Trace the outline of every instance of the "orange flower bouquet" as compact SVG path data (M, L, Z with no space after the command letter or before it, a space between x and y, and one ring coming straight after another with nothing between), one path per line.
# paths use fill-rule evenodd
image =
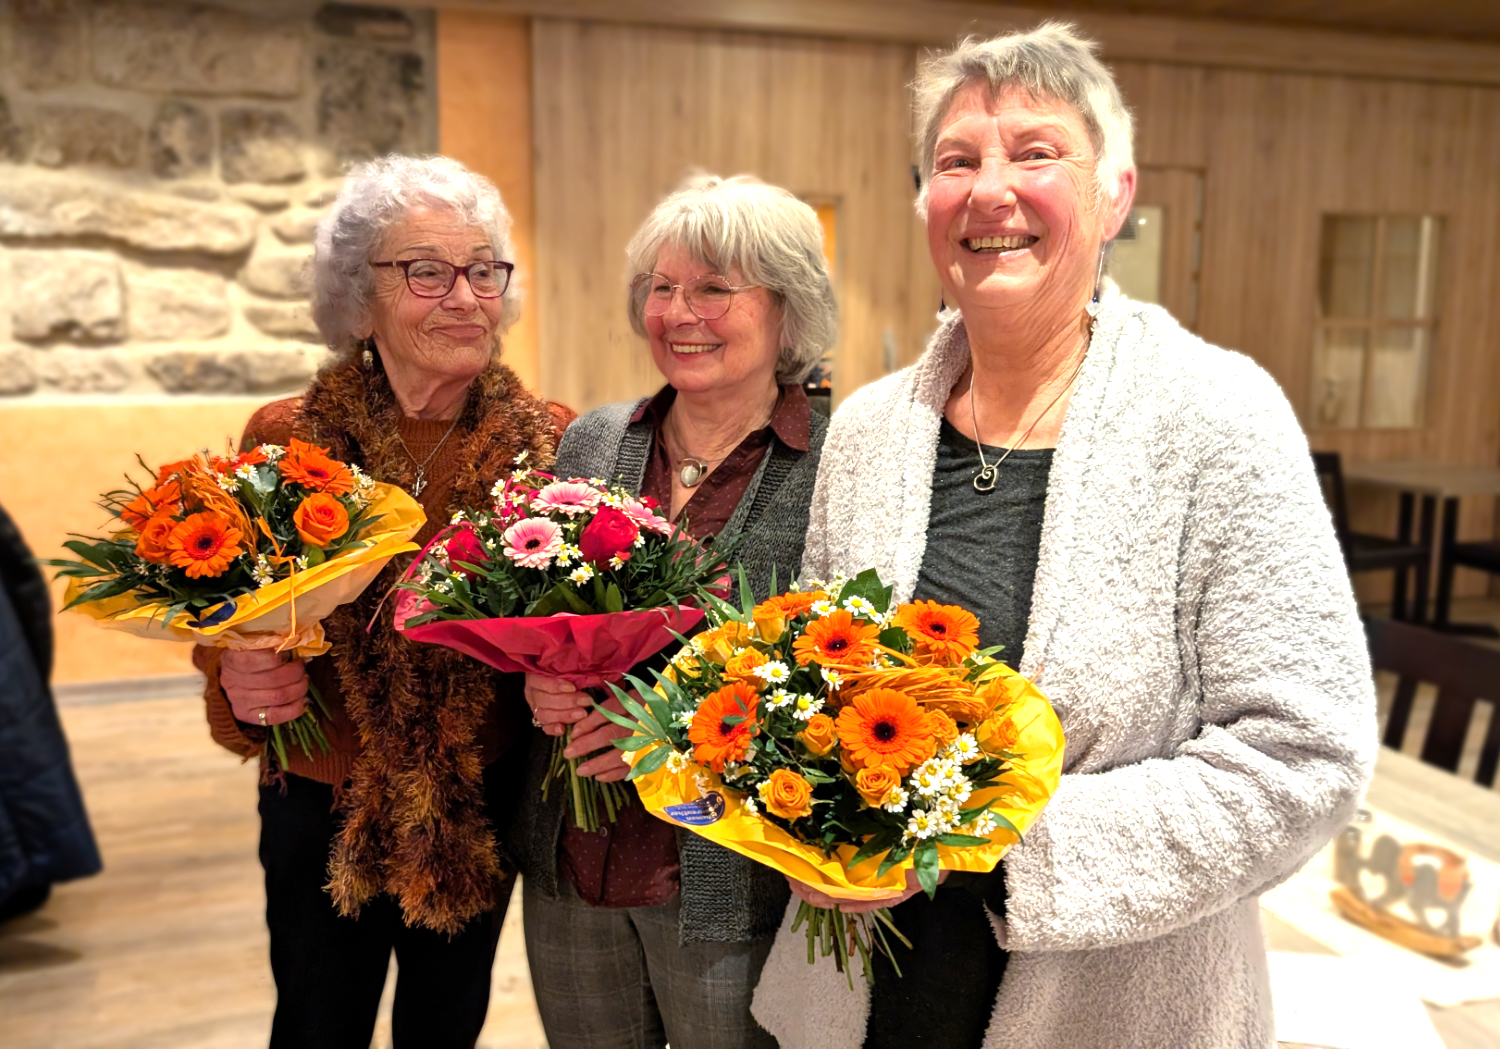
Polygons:
M290 650L305 659L328 651L320 622L336 607L357 597L395 554L418 549L410 540L426 521L421 509L405 491L375 482L355 466L328 457L328 450L294 440L288 448L265 444L233 456L197 456L161 467L151 484L106 493L100 503L119 524L107 538L78 537L64 544L80 560L49 560L69 582L65 604L111 627L147 637L192 641L225 648ZM308 754L328 746L313 708L294 721L271 727L270 746L284 768L288 737ZM314 690L314 704L328 712Z
M741 582L742 608L717 601L709 612L710 627L683 646L653 686L631 679L644 703L616 689L629 717L605 714L634 733L616 743L633 762L630 774L648 811L842 900L875 900L904 889L911 868L928 894L935 893L941 869L989 872L1040 813L1060 779L1064 738L1055 712L1033 684L978 647L978 618L961 608L920 601L889 609L891 592L872 571L822 587L792 591L755 605ZM904 940L888 909L850 915L803 904L795 921L806 926L810 963L819 947L845 972L856 952L869 979L873 951L891 954L888 934Z

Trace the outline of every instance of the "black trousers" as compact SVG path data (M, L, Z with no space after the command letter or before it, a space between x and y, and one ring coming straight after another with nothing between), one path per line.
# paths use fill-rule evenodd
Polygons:
M921 892L891 910L896 925L913 944L910 950L892 939L891 944L903 975L898 976L890 961L880 954L875 959L870 1013L864 1049L906 1049L925 1046L934 1049L977 1049L982 1043L1009 955L997 944L985 907L1003 916L1005 897L1003 867L987 874L952 873L931 900Z
M262 786L259 805L262 825L259 855L265 872L271 962L277 995L270 1049L369 1049L392 950L398 966L392 1021L393 1045L399 1049L473 1049L483 1025L489 1001L492 966L514 876L499 888L500 907L472 920L454 937L406 925L396 900L384 895L364 907L355 919L340 916L325 888L331 843L337 829L331 786L288 774L285 787ZM496 789L512 787L487 770L485 786L488 811L498 813Z

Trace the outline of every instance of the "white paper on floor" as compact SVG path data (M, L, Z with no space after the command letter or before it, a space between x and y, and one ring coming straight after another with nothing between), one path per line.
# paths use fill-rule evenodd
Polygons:
M1436 1006L1451 1007L1468 1002L1500 998L1500 950L1490 933L1500 906L1500 866L1471 855L1442 838L1372 808L1372 822L1359 824L1363 833L1362 849L1367 852L1376 837L1387 832L1403 844L1424 843L1447 847L1466 857L1473 888L1463 904L1462 931L1482 937L1481 945L1458 960L1441 960L1418 953L1370 932L1341 916L1328 896L1334 886L1332 842L1291 879L1261 897L1263 908L1340 956L1370 961L1375 969L1388 974L1396 986Z
M1444 1049L1421 1000L1409 989L1403 989L1394 976L1368 960L1314 955L1271 952L1268 956L1277 1041L1333 1049Z

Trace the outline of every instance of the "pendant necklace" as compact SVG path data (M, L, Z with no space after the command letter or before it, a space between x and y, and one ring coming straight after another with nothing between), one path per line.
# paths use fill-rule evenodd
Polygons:
M1034 430L1075 382L1083 364L1085 352L1068 381L1037 417L1017 441L1007 448L997 461L992 464L985 461L975 405L975 377L971 376L969 402L975 442L981 465L973 480L975 490L982 493L992 491L997 482L999 468L1017 447L1024 444Z
M686 456L676 459L679 482L686 488L694 488L704 480L712 470L726 460L728 456L706 461L692 456ZM761 426L748 432L753 433L767 425L775 410L774 404L772 412ZM667 427L663 426L664 435Z
M416 464L415 479L411 489L411 494L415 497L420 497L421 493L428 485L425 475L425 469L454 431L464 413L462 406L460 410L456 415L453 422L443 436L425 459L418 463L415 456L406 445L398 429L396 435L399 443L410 459Z

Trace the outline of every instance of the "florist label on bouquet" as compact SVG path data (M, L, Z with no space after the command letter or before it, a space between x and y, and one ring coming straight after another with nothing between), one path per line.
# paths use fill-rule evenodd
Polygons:
M724 817L726 806L725 798L719 791L712 791L702 797L690 802L668 805L663 810L664 814L681 823L691 826L706 826L717 822Z

